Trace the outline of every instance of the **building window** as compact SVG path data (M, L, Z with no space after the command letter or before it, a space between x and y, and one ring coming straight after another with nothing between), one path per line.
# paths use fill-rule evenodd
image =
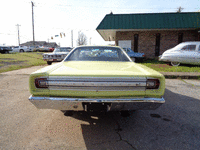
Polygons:
M134 37L134 52L138 52L138 34L135 34Z
M179 33L178 36L178 44L183 42L183 33Z

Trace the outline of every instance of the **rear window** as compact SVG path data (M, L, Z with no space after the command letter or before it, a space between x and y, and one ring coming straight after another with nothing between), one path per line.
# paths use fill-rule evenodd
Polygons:
M196 45L185 45L181 50L194 51L195 51L196 47Z
M121 49L112 47L78 47L80 48L76 48L65 60L66 61L130 61L129 59Z
M72 50L69 48L57 48L53 51L56 52L70 52Z

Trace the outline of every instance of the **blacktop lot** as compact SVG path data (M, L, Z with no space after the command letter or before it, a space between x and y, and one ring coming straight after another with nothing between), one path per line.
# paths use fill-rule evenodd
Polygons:
M110 112L105 115L103 114L89 115L91 114L76 112L72 117L64 116L62 112L58 110L40 110L34 107L28 100L30 94L28 84L29 74L45 66L38 66L29 68L2 73L0 75L1 86L0 87L0 149L26 149L30 150L34 149L38 150L40 149L87 150L105 150L109 149L118 150L124 149L131 150L170 150L168 149L179 150L198 150L200 146L200 80L180 79L166 79L166 89L164 98L167 102L155 110L141 110L131 114L129 117L124 118L117 112Z

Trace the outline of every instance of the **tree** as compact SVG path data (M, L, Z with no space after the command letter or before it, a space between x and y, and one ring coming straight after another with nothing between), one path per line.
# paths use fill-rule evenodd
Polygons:
M87 43L87 38L85 34L83 32L79 31L78 35L77 44L79 46L88 44Z
M180 6L181 7L177 8L177 10L178 8L177 13L181 13L184 8L183 8Z

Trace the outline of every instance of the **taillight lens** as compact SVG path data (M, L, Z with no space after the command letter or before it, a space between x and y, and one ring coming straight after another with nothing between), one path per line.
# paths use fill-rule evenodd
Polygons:
M147 89L158 89L160 85L160 83L159 79L147 79L146 88Z
M36 78L35 80L35 84L36 88L48 88L48 83L47 78Z

